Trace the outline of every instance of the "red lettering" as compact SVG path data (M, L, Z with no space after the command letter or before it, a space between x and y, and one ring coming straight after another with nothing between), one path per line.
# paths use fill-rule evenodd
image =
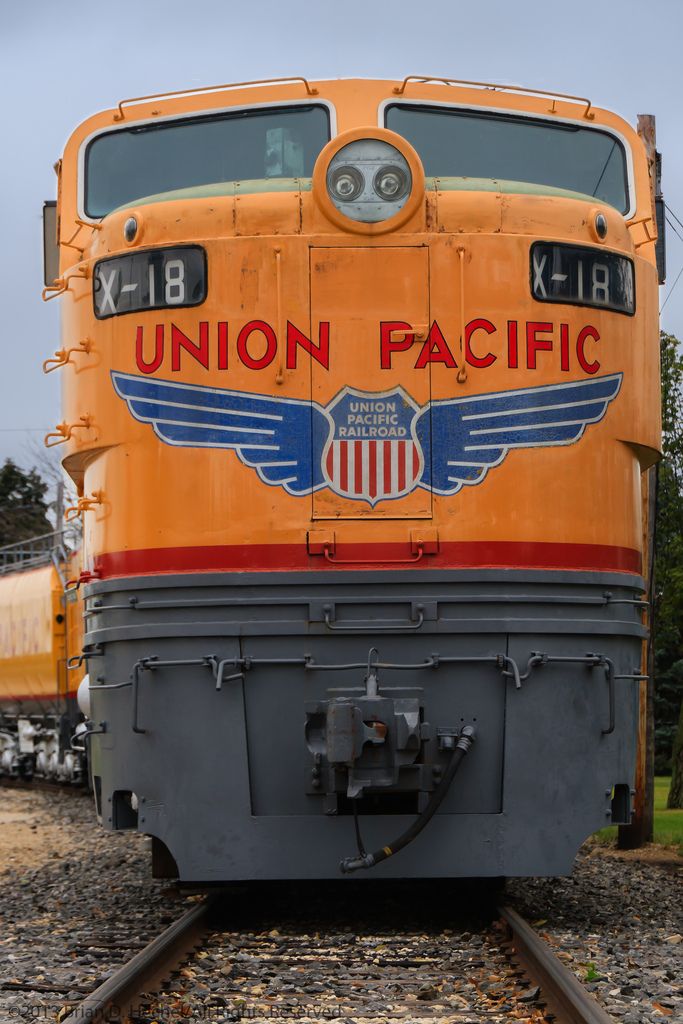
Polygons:
M465 343L466 361L471 365L478 368L485 368L490 366L495 362L497 358L493 353L489 352L486 356L480 357L475 356L471 349L471 338L473 333L478 330L483 330L489 335L496 332L496 328L488 319L478 318L469 322L465 328Z
M527 357L527 369L536 369L536 352L539 350L552 351L553 345L552 338L548 339L538 339L537 334L541 332L544 333L552 332L553 324L545 322L527 322L526 327Z
M241 362L249 368L255 370L262 369L269 365L275 357L277 349L277 339L273 328L263 320L252 320L243 326L239 333L237 340L237 352ZM253 357L248 350L248 340L254 332L259 332L264 336L266 344L264 354L258 358Z
M144 358L143 344L144 330L142 326L138 326L136 332L136 364L139 370L147 374L154 373L160 366L164 357L164 324L157 324L155 330L155 352L154 357L151 362L146 362Z
M586 339L590 338L597 342L600 340L600 335L595 327L587 325L580 332L577 338L576 350L579 363L582 369L591 375L596 373L600 368L600 363L597 359L591 363L587 362L584 349Z
M218 370L228 370L228 322L222 321L218 321Z
M173 323L171 327L172 371L177 372L181 367L181 349L187 351L189 355L207 369L209 368L209 322L199 322L199 342L195 342L189 338L178 328Z
M517 321L507 321L508 352L508 368L518 368L518 325Z
M380 364L382 369L392 369L392 354L396 351L404 351L410 348L414 341L414 334L409 323L401 321L391 321L387 322L380 322ZM401 340L392 341L392 334L403 331L407 332Z
M569 325L565 323L560 323L560 340L561 362L561 371L570 371L569 352Z
M424 368L429 362L441 362L450 368L457 368L457 364L443 334L436 321L434 321L419 354L415 364L416 369Z
M329 351L330 323L322 320L319 325L319 341L317 346L294 325L287 320L286 352L286 369L295 369L297 365L297 347L301 346L320 364L326 369L329 369Z
M522 326L526 333L526 368L536 371L539 352L558 352L555 357L563 374L571 372L574 347L577 363L586 374L596 374L602 366L598 358L591 360L591 351L587 343L600 341L600 334L594 326L586 325L579 332L574 346L570 323L528 321ZM206 321L199 321L195 340L174 324L170 325L170 359L172 372L179 372L188 358L208 370L213 366L220 371L227 371L234 357L230 353L230 326L228 321L216 321L215 352L213 348L212 325ZM235 345L238 360L249 369L260 370L270 365L277 356L278 339L274 328L266 321L255 319L246 323L239 331ZM330 366L331 325L329 321L319 321L317 329L317 343L292 322L286 320L286 369L297 370L300 349L327 371ZM499 330L493 321L483 317L477 317L466 323L463 346L465 363L476 368L488 368L496 363L501 354L487 349L487 343L474 337L478 331L490 337ZM145 326L137 326L135 332L135 360L138 371L152 375L163 365L166 355L165 324L155 324L153 344L145 338ZM415 369L423 369L433 362L455 370L458 366L457 350L451 348L438 322L433 320L415 361ZM415 342L415 328L405 321L381 321L380 326L380 364L382 369L392 369L393 353L408 351ZM510 369L519 369L519 321L507 320L507 364ZM253 334L261 334L261 341L252 339Z

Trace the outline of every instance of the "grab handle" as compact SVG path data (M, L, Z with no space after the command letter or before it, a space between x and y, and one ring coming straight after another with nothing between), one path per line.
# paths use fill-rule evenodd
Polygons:
M425 619L424 607L421 603L414 606L417 613L417 619L412 619L406 622L400 622L393 624L384 624L376 620L371 623L354 622L341 625L334 623L332 619L333 606L326 603L323 607L324 625L332 631L351 631L355 632L368 631L372 632L381 631L395 631L416 630L421 628Z
M421 560L424 554L424 549L422 544L418 544L415 553L406 558L383 558L379 557L369 558L341 558L335 557L332 545L324 543L323 553L326 560L334 564L399 564L414 563Z

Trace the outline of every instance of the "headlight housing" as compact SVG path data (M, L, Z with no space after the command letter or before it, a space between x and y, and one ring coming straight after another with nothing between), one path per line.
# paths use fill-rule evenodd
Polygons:
M341 134L331 141L318 157L313 176L313 191L318 205L332 222L343 229L368 234L382 233L400 226L413 214L424 200L424 175L419 158L408 142L395 133L383 128L369 127L354 129Z
M396 147L380 139L365 138L353 141L340 149L329 163L326 183L329 196L335 207L347 217L365 223L376 223L388 220L403 208L411 191L412 177L408 162Z

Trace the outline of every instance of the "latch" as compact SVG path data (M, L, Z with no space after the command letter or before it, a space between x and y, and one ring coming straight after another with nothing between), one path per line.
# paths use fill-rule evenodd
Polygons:
M309 530L307 534L307 546L309 555L314 555L325 556L328 551L333 555L335 551L335 533L331 530Z

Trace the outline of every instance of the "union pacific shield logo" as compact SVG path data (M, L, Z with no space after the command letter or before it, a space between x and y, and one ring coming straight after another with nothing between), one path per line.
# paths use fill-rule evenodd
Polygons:
M322 454L323 473L329 488L341 496L367 502L372 506L382 500L398 498L414 490L423 473L424 456L415 431L415 422L421 409L401 387L383 393L367 393L346 386L326 409L334 427Z
M326 405L307 400L197 385L112 371L113 386L138 421L150 424L161 442L175 446L230 450L268 486L280 487L297 498L327 488L344 497L369 503L398 499L418 487L440 495L455 495L464 488L478 485L515 450L566 446L579 442L588 426L600 422L621 389L622 373L541 386L475 394L456 394L420 405L399 386L384 392L366 392L346 386Z

